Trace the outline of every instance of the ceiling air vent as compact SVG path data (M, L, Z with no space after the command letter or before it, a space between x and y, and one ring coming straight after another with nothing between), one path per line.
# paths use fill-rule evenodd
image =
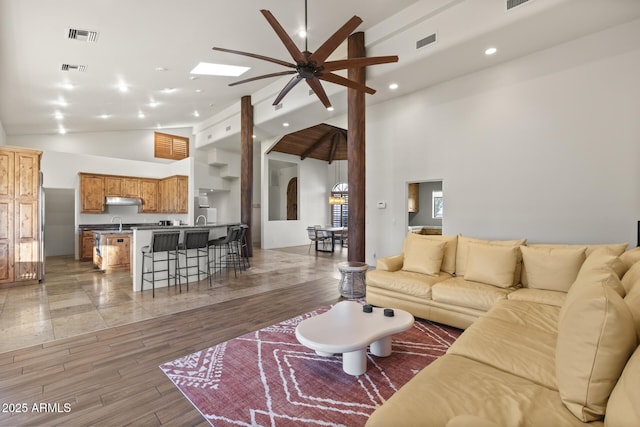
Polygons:
M88 66L84 65L83 65L61 64L61 71L71 71L86 72L87 67Z
M434 33L416 42L416 49L419 49L423 47L433 43L436 42L436 33Z
M275 105L275 109L276 111L282 109L283 107L283 103L278 103L280 104Z
M70 28L68 31L67 38L69 39L87 42L97 42L98 33L95 31L83 30Z
M506 6L507 10L509 10L513 8L521 5L531 0L506 0Z

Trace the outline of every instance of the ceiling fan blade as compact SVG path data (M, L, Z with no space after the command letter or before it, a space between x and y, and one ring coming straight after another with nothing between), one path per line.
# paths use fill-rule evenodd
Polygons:
M360 91L365 92L371 94L375 94L376 90L354 81L332 73L326 73L319 76L318 75L318 79L323 80L340 85Z
M332 107L331 104L325 91L320 82L316 77L311 79L306 79L307 84L310 86L313 91L318 97L326 108Z
M292 78L282 90L274 101L272 105L278 105L281 101L288 93L294 87L304 78L299 75L297 75Z
M245 52L217 47L213 47L212 50L217 51L236 54L250 57L282 65L286 67L292 68L296 68L295 64L287 62L277 59L256 54Z
M267 20L274 30L294 60L298 63L305 63L307 60L305 56L299 49L270 11L262 9L261 12Z
M314 61L320 66L336 48L363 22L361 18L354 16L339 29L328 39L310 56L309 61Z
M254 77L231 83L229 86L233 86L261 79L274 77L286 75L295 74L298 72L294 70L290 70L292 71L286 71L274 73L267 74Z
M375 65L396 62L399 60L398 56L382 56L378 57L367 57L333 61L325 62L323 66L323 71L331 71L352 68L357 68L371 65Z

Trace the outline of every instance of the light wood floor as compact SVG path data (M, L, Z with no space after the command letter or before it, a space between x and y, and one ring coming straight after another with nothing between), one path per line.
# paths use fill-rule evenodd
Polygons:
M7 352L0 355L0 425L123 426L127 425L146 426L162 425L181 426L209 425L158 368L160 364L339 300L337 276L332 271L337 263L345 260L346 250L330 254L307 254L307 246L278 252L296 260L290 267L299 270L301 275L283 274L277 270L247 275L238 281L237 297L175 314L163 315L146 320L108 328ZM276 282L282 285L283 280L289 284L246 295L246 287ZM233 280L229 279L225 292L234 292ZM258 251L257 258L268 256L268 251Z

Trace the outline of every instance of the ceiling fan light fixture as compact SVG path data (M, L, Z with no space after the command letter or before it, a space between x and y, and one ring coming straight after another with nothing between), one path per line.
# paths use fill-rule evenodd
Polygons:
M190 74L195 75L225 76L237 77L243 74L248 71L250 67L211 63L201 62L191 70Z

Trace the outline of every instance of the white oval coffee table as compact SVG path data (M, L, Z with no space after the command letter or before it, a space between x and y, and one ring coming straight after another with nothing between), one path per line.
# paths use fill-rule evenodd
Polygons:
M360 375L366 373L367 363L366 349L368 345L372 354L383 357L389 356L392 351L392 344L391 335L411 328L414 322L414 316L404 310L394 309L394 317L385 317L383 308L373 307L372 313L365 313L361 304L351 301L341 301L325 313L304 320L296 327L296 337L301 344L316 351L320 356L331 356L337 353L343 353L343 370L350 375Z

